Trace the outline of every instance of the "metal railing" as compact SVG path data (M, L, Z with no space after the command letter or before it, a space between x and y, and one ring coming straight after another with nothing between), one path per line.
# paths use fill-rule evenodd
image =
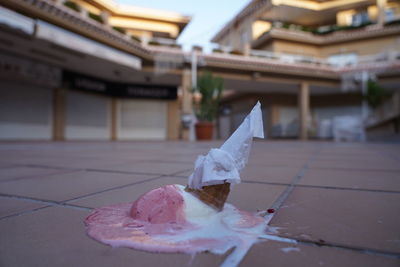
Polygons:
M250 52L250 56L260 57L263 58L275 60L286 63L301 63L318 65L333 66L324 58L312 57L310 56L298 55L274 52L262 50L251 50Z
M392 62L400 59L400 51L391 50L376 54L359 56L353 62L347 61L334 63L330 62L328 58L322 58L309 56L290 54L273 52L269 51L261 50L251 50L250 55L251 56L260 58L264 58L272 60L276 60L285 63L295 63L310 64L314 65L331 67L354 66L373 63L388 62Z

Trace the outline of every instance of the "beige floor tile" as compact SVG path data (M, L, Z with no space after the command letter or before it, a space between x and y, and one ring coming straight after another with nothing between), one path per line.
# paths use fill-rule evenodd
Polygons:
M180 254L155 254L124 248L112 248L97 242L86 236L83 220L89 214L86 212L67 208L51 207L36 212L10 218L0 220L0 258L1 266L7 267L12 266L93 266L101 267L102 266L158 266L160 265L169 267L182 266L188 266L191 261L191 256ZM202 254L194 259L193 266L218 266L223 257L209 254Z
M340 187L356 189L383 190L396 191L400 191L400 172L384 171L348 170L337 170L315 169L308 169L299 184L303 185L322 186Z
M370 255L348 250L326 247L320 247L300 244L294 245L280 242L268 241L254 245L250 250L243 260L240 266L265 266L294 267L292 266L318 267L322 266L327 267L374 267L379 266L383 267L396 266L400 263L398 259L389 258L382 256Z
M52 175L50 176L36 177L32 179L22 179L0 183L0 193L50 200L58 201L62 201L93 193L115 187L141 181L152 178L153 176L124 174L117 173L97 172L78 171L72 173Z
M227 201L232 204L239 208L244 210L251 211L265 210L271 207L274 202L284 190L285 190L286 186L273 185L246 183L241 183L233 187Z
M169 175L184 171L188 169L193 168L193 164L187 163L162 162L157 161L146 161L142 162L133 162L129 164L114 165L110 167L102 167L97 169L103 170L107 170L122 171L135 173L158 174Z
M310 169L316 168L333 169L346 169L353 170L351 169L364 170L372 170L391 171L395 171L400 172L400 165L398 162L391 160L386 160L382 159L376 160L360 160L356 158L348 159L326 160L316 160L310 163Z
M272 226L282 227L279 231L282 235L292 237L316 241L323 240L326 242L385 251L400 252L400 238L399 234L400 216L400 194L394 193L382 193L347 190L318 189L314 188L296 188L275 216L271 222Z
M251 211L264 210L270 207L309 161L314 158L300 181L300 186L295 188L271 222L272 226L281 227L277 230L283 236L340 245L349 249L303 245L293 245L271 241L256 244L249 252L240 266L399 266L399 259L363 254L350 248L360 248L400 254L400 238L399 234L400 216L400 194L379 191L400 191L400 170L399 145L348 143L281 141L256 141L253 145L248 165L241 174L243 182L232 189L228 201L239 208ZM197 156L208 152L210 148L219 147L223 141L201 142L0 142L0 193L58 201L73 199L68 204L91 208L136 200L142 194L166 184L186 184ZM43 204L25 200L0 196L0 266L210 266L219 266L225 257L205 253L196 256L191 264L191 257L187 255L169 254L153 254L123 248L113 249L90 239L86 236L83 221L89 212L70 206L54 206L30 212ZM178 176L167 176L178 172Z
M135 201L139 197L143 194L153 189L155 189L165 185L172 184L177 184L186 185L187 181L186 179L177 178L169 177L165 177L158 179L134 185L125 187L118 189L98 194L69 202L74 204L92 208L115 204L119 203Z
M39 178L44 176L51 175L67 173L71 172L71 170L66 170L50 168L30 167L13 166L13 167L4 168L0 168L0 183L3 182L7 181L23 179L32 178Z
M291 183L294 177L299 173L302 168L300 167L296 167L274 166L256 166L252 165L245 168L241 173L241 179L244 181L248 180L249 181L265 182L284 183Z

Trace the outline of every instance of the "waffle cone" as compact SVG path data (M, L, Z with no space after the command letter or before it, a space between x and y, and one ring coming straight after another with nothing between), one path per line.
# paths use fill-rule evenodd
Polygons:
M186 191L191 193L208 205L220 211L223 209L225 203L230 191L230 183L226 183L222 184L206 186L202 187L202 189L194 189L187 187L186 186Z

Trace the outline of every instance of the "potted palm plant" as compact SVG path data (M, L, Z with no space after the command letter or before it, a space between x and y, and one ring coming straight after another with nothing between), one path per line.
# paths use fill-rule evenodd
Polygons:
M196 132L196 136L198 140L211 140L213 135L214 127L214 122L217 115L218 107L220 99L222 95L224 89L223 84L223 78L215 76L210 72L206 71L199 77L196 88L194 88L194 110L198 121L195 126Z

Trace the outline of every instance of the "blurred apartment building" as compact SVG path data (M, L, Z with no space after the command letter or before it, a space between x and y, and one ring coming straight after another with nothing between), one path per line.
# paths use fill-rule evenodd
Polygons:
M226 90L218 123L220 137L226 137L239 124L251 107L258 99L262 101L267 137L332 138L332 120L341 115L364 117L368 134L372 136L389 136L399 132L400 103L400 5L398 1L369 0L253 0L217 33L212 41L219 46L211 53L204 53L198 48L184 52L175 40L190 21L190 17L170 12L119 5L109 0L5 0L0 2L0 140L26 139L63 140L86 139L116 140L137 139L189 139L189 128L180 120L192 112L192 85L196 79L194 73L207 69L224 78ZM363 105L362 89L366 90L367 80L374 80L392 94L373 110Z
M342 116L363 117L367 125L367 134L372 138L376 136L389 136L399 132L400 81L399 76L400 42L400 1L378 0L365 1L357 0L317 0L305 1L283 0L270 1L252 1L242 10L213 37L212 41L220 46L214 52L228 53L250 57L259 57L270 62L285 62L289 65L298 67L307 72L289 77L284 70L274 75L266 75L260 72L254 72L252 78L255 82L251 87L243 86L240 94L234 94L224 101L232 109L229 119L224 124L233 123L234 129L249 108L245 98L251 103L255 99L262 99L266 112L269 136L286 137L302 136L331 137L334 118ZM362 108L362 87L368 87L367 80L374 80L392 96L385 99L385 103L374 109L366 107ZM334 72L322 72L328 69Z

